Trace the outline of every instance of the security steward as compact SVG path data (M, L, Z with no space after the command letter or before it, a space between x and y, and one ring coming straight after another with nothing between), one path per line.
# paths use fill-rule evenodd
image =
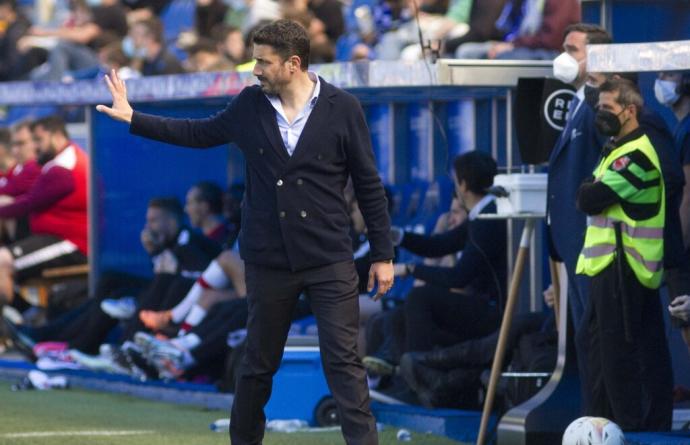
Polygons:
M582 184L578 192L577 207L589 216L583 249L578 259L576 273L591 276L590 297L592 304L588 327L590 336L588 356L589 402L586 414L614 419L625 431L645 430L651 427L645 423L646 409L645 402L665 387L652 384L648 371L654 369L655 378L673 382L669 351L666 341L658 289L663 275L665 200L664 184L657 154L649 139L640 128L637 116L644 103L636 85L625 79L608 80L601 86L595 124L601 134L610 137L591 179Z

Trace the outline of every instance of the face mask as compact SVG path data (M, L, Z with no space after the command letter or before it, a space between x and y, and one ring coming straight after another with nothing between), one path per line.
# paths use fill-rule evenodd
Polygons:
M677 92L678 86L675 81L672 81L657 79L655 80L654 89L655 97L660 104L671 107L674 104L679 100L680 96Z
M599 88L586 84L584 91L585 102L593 108L596 108L599 98Z
M622 125L618 118L618 117L624 110L617 114L606 110L599 110L596 114L594 123L597 130L601 135L608 137L616 136L621 132Z
M122 50L128 58L142 58L146 56L144 48L137 48L134 43L131 37L127 36L122 40Z
M87 5L90 7L98 7L102 5L102 0L86 0Z
M579 73L579 63L577 60L567 53L563 53L553 60L553 73L556 78L566 83L571 83L576 80Z

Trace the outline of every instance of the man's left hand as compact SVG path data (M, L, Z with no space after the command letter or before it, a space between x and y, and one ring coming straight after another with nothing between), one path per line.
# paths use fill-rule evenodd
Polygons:
M387 293L392 287L394 280L394 271L393 264L387 261L373 262L370 268L368 284L367 288L368 292L371 292L377 283L377 291L372 299L377 300Z

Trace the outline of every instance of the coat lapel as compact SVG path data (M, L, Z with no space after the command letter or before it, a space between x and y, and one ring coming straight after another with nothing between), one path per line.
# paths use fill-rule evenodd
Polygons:
M561 133L558 138L555 146L551 156L551 161L555 160L566 145L570 142L572 130L573 127L578 128L574 125L579 119L582 114L581 112L575 114L572 119L569 119Z
M263 93L259 93L257 106L260 123L272 147L282 161L287 162L290 158L285 147L278 127L275 110Z
M310 115L299 139L292 156L291 155L289 163L297 163L303 157L309 153L311 147L319 144L318 140L323 134L329 123L329 117L332 104L332 97L336 90L328 84L320 77L321 86L321 90L315 106Z

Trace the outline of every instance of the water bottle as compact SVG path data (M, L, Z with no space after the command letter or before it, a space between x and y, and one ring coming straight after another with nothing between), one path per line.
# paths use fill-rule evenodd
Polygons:
M396 436L397 440L403 442L408 442L412 440L412 437L410 431L406 429L399 429Z
M230 422L230 418L222 418L224 419L219 419L210 424L209 427L211 431L221 433L230 431L229 430Z
M303 429L308 428L308 424L306 421L299 419L289 419L283 420L281 419L271 420L272 421L267 422L266 427L266 431L291 433Z

